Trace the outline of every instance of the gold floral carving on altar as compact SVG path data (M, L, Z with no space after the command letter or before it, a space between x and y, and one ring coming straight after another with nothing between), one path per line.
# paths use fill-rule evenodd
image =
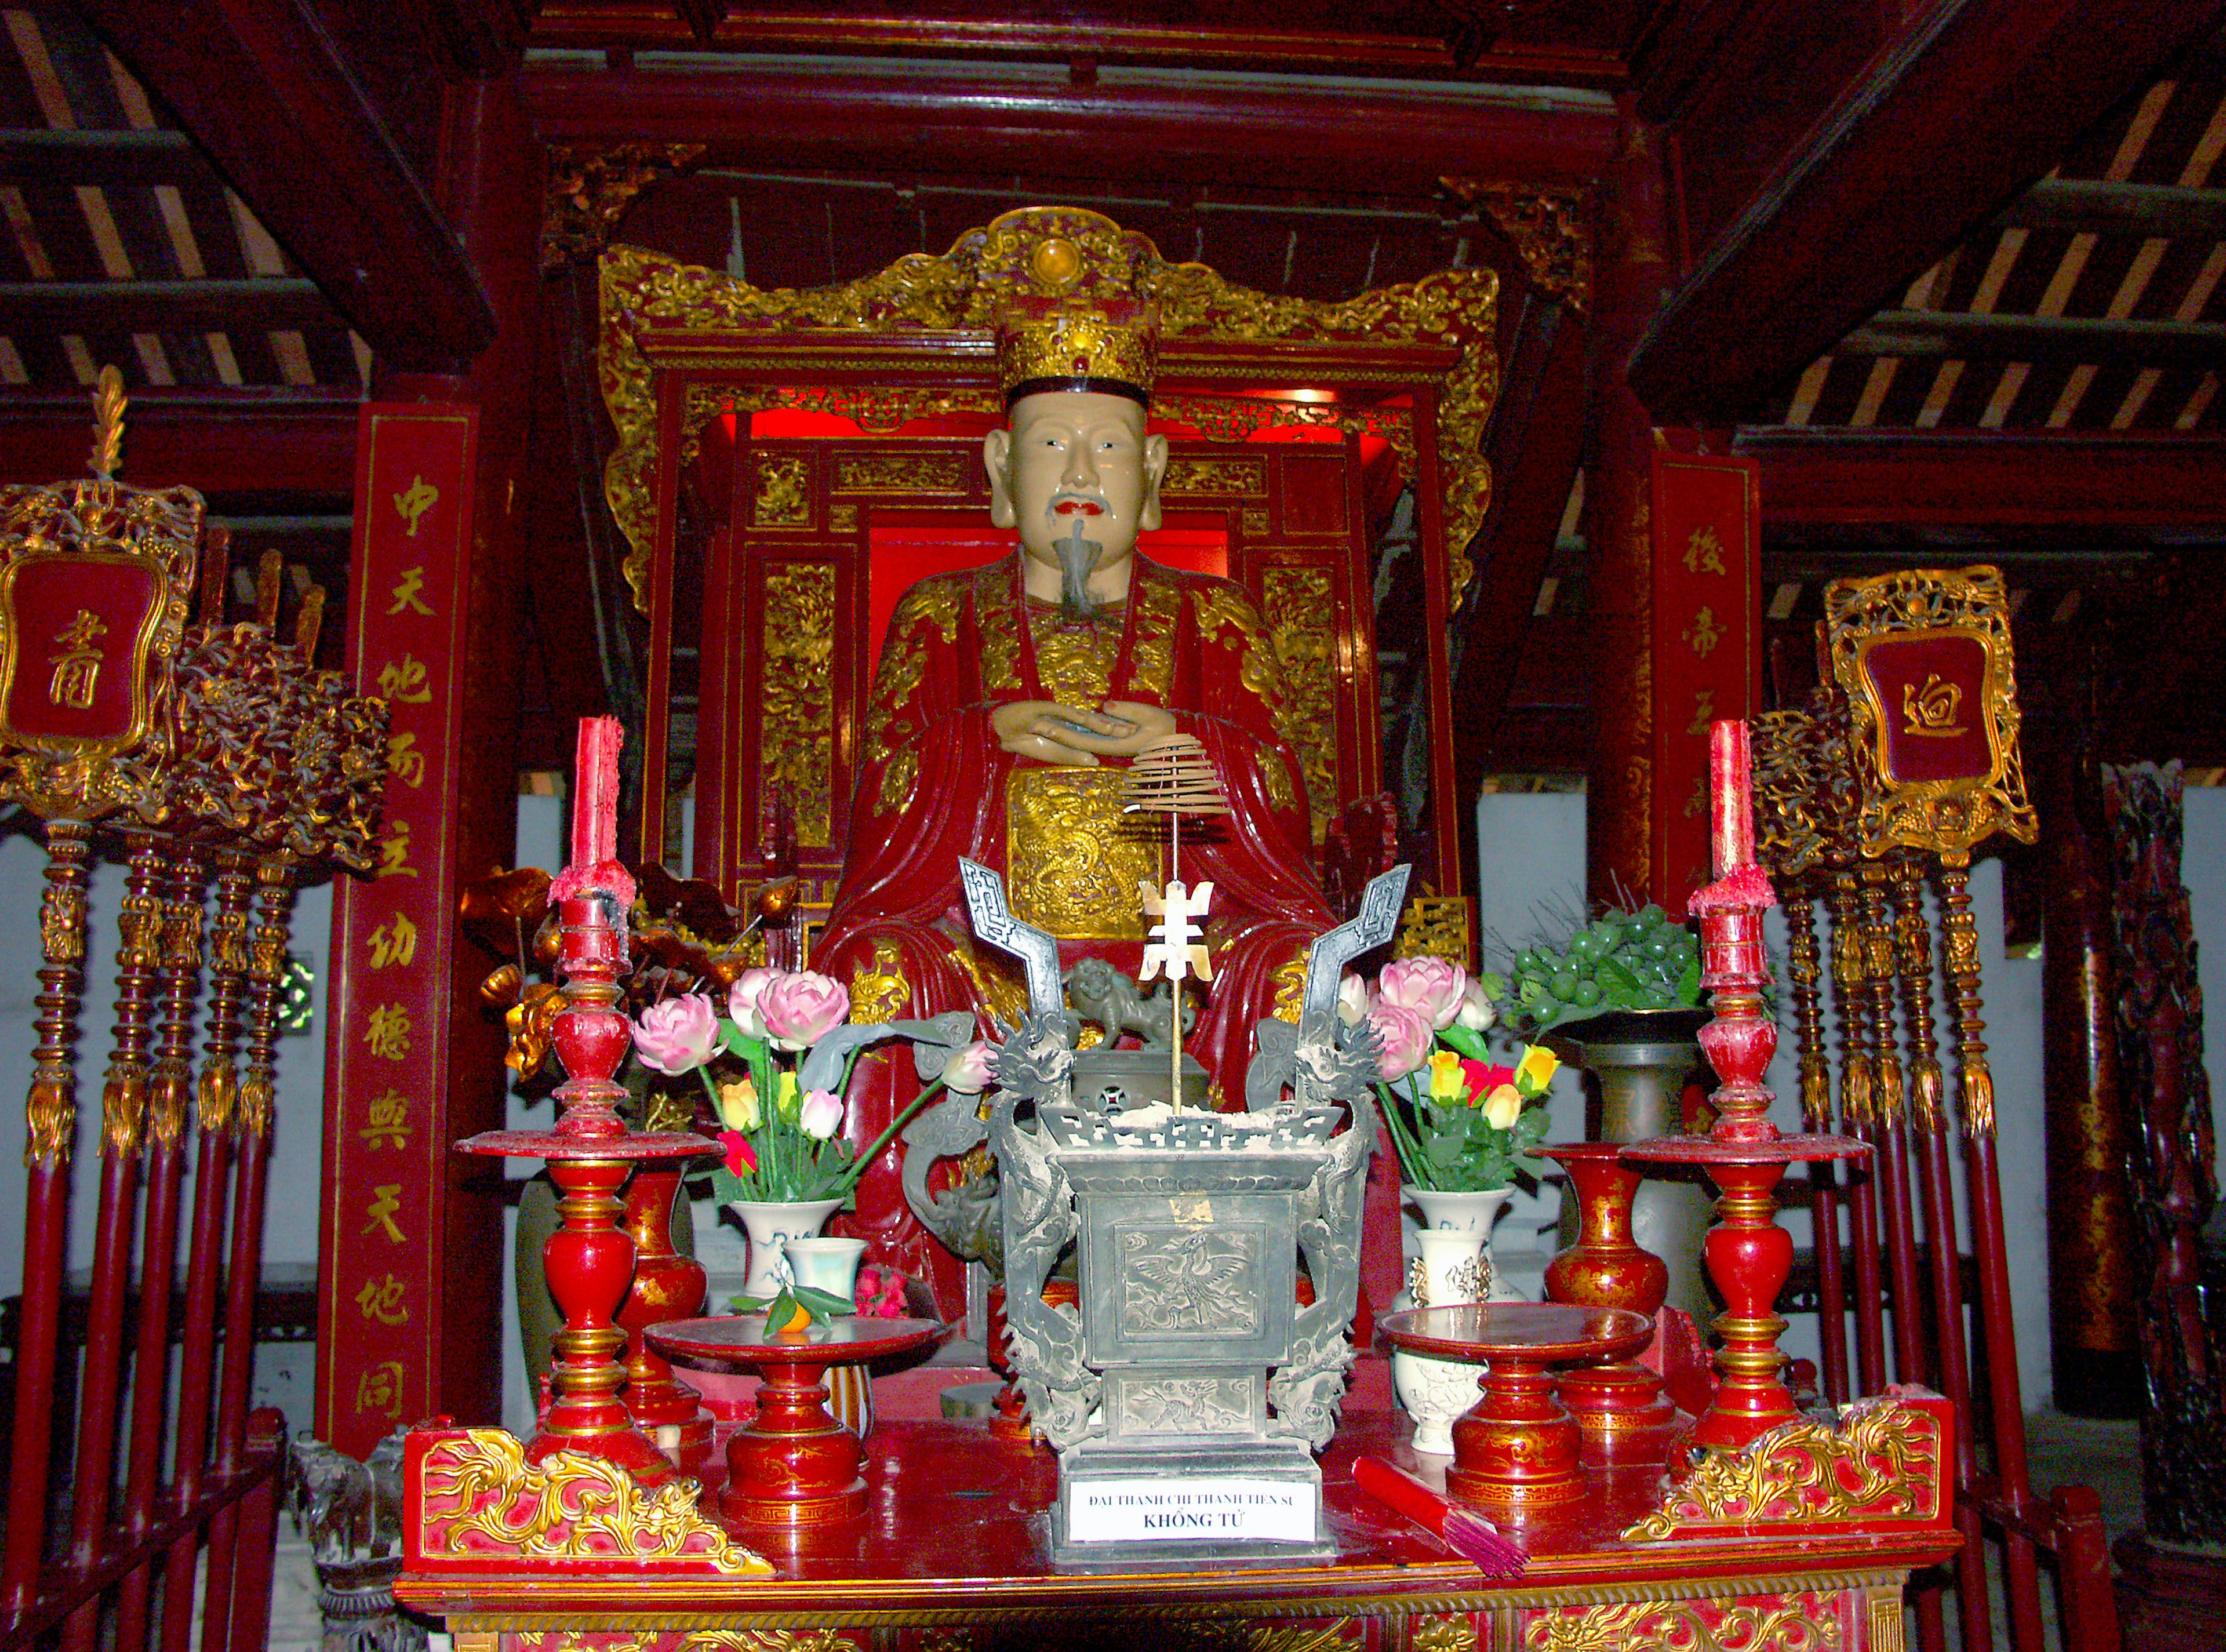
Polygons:
M753 523L760 527L809 526L811 520L808 461L800 455L762 454L755 455Z
M958 454L945 453L922 454L873 454L836 456L832 491L842 492L905 493L943 493L964 491L968 479L965 464Z
M1858 831L1863 853L1874 855L1901 847L1945 854L1968 851L1997 830L2031 843L2038 828L2023 777L2007 588L1998 569L1979 565L1960 570L1903 570L1867 579L1834 581L1826 590L1826 634L1834 679L1845 695L1852 721L1849 747L1860 803Z
M825 847L831 842L833 699L831 673L834 644L836 579L833 565L818 562L776 564L766 572L761 703L761 771L765 787L785 794L792 809L797 843L804 847Z
M1335 642L1331 573L1326 569L1271 565L1262 574L1263 616L1282 670L1288 724L1299 757L1311 814L1313 841L1321 843L1336 806Z
M1480 1642L1476 1623L1472 1616L1465 1613L1423 1618L1414 1625L1410 1643L1415 1652L1475 1652Z
M1008 882L1014 916L1054 936L1067 939L1136 940L1146 933L1137 893L1140 882L1157 886L1165 880L1156 840L1137 830L1122 809L1124 769L1043 767L1014 771L1007 785Z
M1274 346L1295 381L1433 388L1445 537L1456 602L1467 581L1465 548L1484 520L1491 476L1479 444L1498 394L1497 274L1486 269L1447 270L1336 302L1297 299L1237 287L1202 264L1167 263L1148 238L1082 208L1024 208L963 234L944 255L912 254L874 275L827 288L760 289L718 270L684 264L640 247L614 246L601 261L599 376L620 442L604 475L607 497L631 548L624 569L641 606L656 534L658 426L656 375L661 364L706 376L744 366L771 384L809 384L831 369L843 378L917 376L925 362L980 374L975 402L992 406L993 323L1014 299L1062 295L1142 301L1158 311L1162 378L1259 383L1260 355L1230 352L1231 344ZM1049 271L1034 254L1053 239L1075 248L1075 266ZM1385 349L1440 353L1441 366L1386 363Z
M724 1576L769 1576L773 1569L762 1557L736 1544L696 1509L696 1482L684 1477L646 1490L615 1465L582 1453L559 1452L536 1465L525 1463L522 1442L502 1430L474 1429L438 1435L425 1448L419 1466L418 1521L412 1557L431 1562L483 1560L616 1561L633 1560L696 1560Z
M1726 1601L1704 1598L1663 1602L1628 1602L1568 1608L1532 1616L1523 1631L1524 1652L1625 1652L1626 1649L1663 1647L1683 1652L1830 1652L1845 1645L1841 1595L1809 1593L1766 1600Z
M1943 1435L1942 1420L1934 1411L1890 1398L1859 1401L1844 1414L1836 1429L1809 1420L1784 1424L1765 1432L1745 1447L1713 1453L1670 1492L1657 1510L1620 1534L1625 1541L1656 1541L1711 1532L1744 1532L1758 1526L1881 1520L1931 1521L1940 1516Z
M1266 497L1267 491L1265 461L1230 461L1175 457L1169 461L1161 482L1161 494L1202 494Z

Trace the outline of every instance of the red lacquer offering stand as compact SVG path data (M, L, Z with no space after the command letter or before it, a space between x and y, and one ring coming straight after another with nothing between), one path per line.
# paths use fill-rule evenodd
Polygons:
M1629 1310L1559 1304L1462 1304L1395 1312L1379 1322L1378 1334L1389 1345L1422 1357L1486 1364L1479 1401L1452 1426L1455 1459L1445 1472L1448 1495L1512 1515L1556 1508L1580 1498L1586 1490L1578 1424L1556 1397L1551 1368L1578 1361L1625 1360L1644 1348L1654 1332L1651 1320Z
M552 1041L569 1078L554 1091L560 1115L550 1131L487 1131L455 1145L476 1155L543 1159L559 1192L560 1228L544 1243L544 1263L549 1290L566 1320L553 1339L552 1401L525 1454L534 1464L557 1452L583 1452L616 1464L647 1486L669 1479L676 1466L640 1429L619 1395L628 1373L614 1357L627 1337L613 1318L625 1298L636 1265L636 1243L620 1226L620 1191L635 1167L717 1153L717 1144L692 1134L632 1134L614 1106L626 1092L613 1078L630 1045L630 1024L620 1008L618 979L628 962L625 924L636 894L632 877L615 858L617 756L623 734L614 718L582 719L579 740L571 863L550 887L561 917L559 966L568 1006L553 1019Z
M862 1443L829 1414L824 1374L830 1365L868 1363L920 1348L944 1333L944 1325L930 1320L840 1318L794 1332L769 1333L762 1315L682 1320L649 1329L647 1340L666 1357L694 1368L761 1374L755 1420L728 1439L726 1452L729 1478L717 1496L720 1513L736 1521L787 1528L830 1525L856 1519L867 1510L868 1490L861 1473Z
M1720 1117L1707 1137L1665 1137L1625 1146L1622 1156L1638 1162L1699 1165L1721 1190L1716 1206L1720 1220L1703 1241L1704 1261L1727 1307L1713 1323L1721 1344L1714 1359L1720 1386L1690 1437L1699 1446L1737 1448L1798 1414L1780 1376L1784 1360L1777 1344L1787 1324L1773 1309L1791 1268L1793 1241L1776 1223L1775 1186L1792 1163L1861 1160L1872 1152L1867 1141L1824 1134L1782 1134L1766 1116L1773 1095L1761 1082L1778 1044L1775 1025L1764 1013L1759 988L1765 975L1761 914L1778 901L1754 855L1749 751L1745 722L1720 720L1711 729L1712 838L1716 880L1688 902L1701 921L1704 983L1712 992L1716 1016L1697 1036L1721 1082L1713 1099Z

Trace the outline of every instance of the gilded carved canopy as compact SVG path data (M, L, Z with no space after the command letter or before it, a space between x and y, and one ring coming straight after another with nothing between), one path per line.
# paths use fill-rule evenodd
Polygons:
M1161 322L1159 409L1225 442L1269 423L1319 423L1383 436L1401 454L1418 492L1434 476L1435 499L1417 499L1421 527L1447 547L1448 604L1457 604L1472 573L1464 550L1484 519L1491 484L1479 444L1498 392L1497 274L1486 269L1448 270L1334 303L1269 295L1231 284L1202 264L1167 263L1148 238L1081 208L1040 207L1013 212L965 234L943 256L912 255L861 281L821 289L767 290L636 247L614 246L601 261L599 377L620 442L606 469L606 496L629 545L624 572L643 611L658 534L659 474L681 459L703 421L720 412L829 404L831 384L843 412L881 429L932 413L997 408L992 330L996 314L1015 296L1128 298L1155 305ZM686 390L661 411L659 370L684 373ZM1257 390L1262 384L1344 391L1332 403Z

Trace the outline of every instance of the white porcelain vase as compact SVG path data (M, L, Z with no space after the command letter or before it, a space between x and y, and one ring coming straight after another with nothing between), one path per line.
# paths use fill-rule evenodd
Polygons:
M1415 1236L1416 1254L1410 1262L1407 1287L1395 1301L1394 1307L1427 1307L1479 1301L1517 1301L1524 1299L1497 1280L1491 1263L1489 1229L1513 1190L1441 1192L1410 1188L1409 1194L1424 1219ZM1391 1357L1395 1392L1415 1423L1413 1449L1428 1454L1452 1455L1451 1424L1475 1404L1480 1388L1481 1368L1472 1363L1437 1360L1396 1350Z
M741 1294L764 1299L770 1299L780 1289L774 1274L775 1263L784 1257L787 1241L816 1237L824 1223L844 1202L839 1198L811 1201L729 1201L728 1204L743 1227L749 1242L749 1261Z

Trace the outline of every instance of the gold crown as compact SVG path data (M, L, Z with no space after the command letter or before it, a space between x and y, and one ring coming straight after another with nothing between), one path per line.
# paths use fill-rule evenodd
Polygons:
M1144 307L1131 301L1103 301L1089 308L1072 300L1057 302L1015 300L1000 319L996 338L1001 389L1008 404L1023 395L1046 389L1099 389L1148 403L1156 368L1156 320Z

